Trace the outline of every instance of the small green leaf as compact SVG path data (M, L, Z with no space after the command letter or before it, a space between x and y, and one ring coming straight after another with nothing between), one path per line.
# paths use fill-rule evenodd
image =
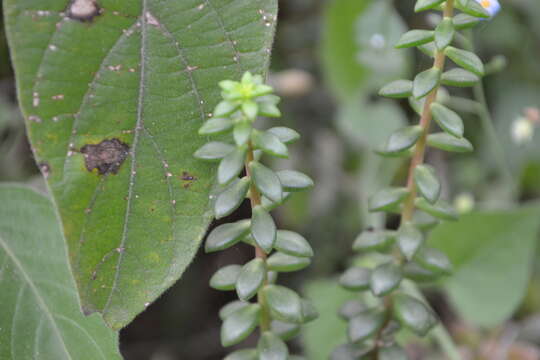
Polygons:
M406 222L399 229L397 236L398 245L401 252L406 258L409 262L415 255L420 248L424 241L423 234L413 224Z
M241 121L234 126L233 135L235 142L237 146L242 146L246 144L250 138L252 131L252 126L251 122L247 121Z
M404 265L403 269L405 277L414 281L419 282L432 282L438 279L440 275L426 269L418 264L414 262L409 262Z
M247 116L248 119L253 120L255 119L259 111L257 102L252 101L244 101L242 104L242 109L243 113Z
M292 170L282 170L277 172L278 177L284 190L289 192L300 191L311 187L315 184L312 179L306 175L300 172Z
M242 349L234 352L228 355L223 359L225 360L258 360L258 357L257 350L253 349Z
M464 13L460 13L453 18L454 26L456 30L461 30L474 27L476 25L480 22L480 18L474 17Z
M436 54L437 50L435 43L431 42L433 43L429 43L422 45L418 46L418 49L426 55L432 58L434 58Z
M375 296L380 297L384 296L395 290L400 284L403 277L400 267L392 263L385 263L387 264L382 264L377 267L372 271L370 279L370 287L372 292Z
M224 100L218 103L218 104L215 108L213 114L217 117L225 117L230 115L237 110L240 106L238 102Z
M420 99L426 96L438 86L441 78L441 71L436 68L432 68L427 70L420 73L415 77L413 85L413 95L416 100Z
M301 301L302 307L302 311L303 323L305 324L315 320L319 317L319 313L312 302L310 300L302 299Z
M452 18L446 17L439 23L435 30L435 44L439 50L445 49L449 45L450 45L454 38L455 30L453 24Z
M393 243L395 239L392 232L386 231L370 230L366 230L359 234L355 240L353 244L353 251L386 251L389 247Z
M435 217L443 220L454 221L458 219L458 215L454 208L449 204L445 201L440 199L437 203L431 204L423 198L417 198L415 202L416 206L423 211Z
M221 342L224 347L232 346L241 342L251 334L258 324L261 308L259 304L251 304L240 309L234 312L227 317L225 319L221 328Z
M229 223L220 225L211 231L207 238L205 245L205 252L210 253L223 250L232 246L239 242L249 231L250 224L250 220L241 220L234 223Z
M413 86L413 82L409 80L396 80L386 85L379 91L379 95L386 97L393 98L406 98L412 95Z
M445 254L438 250L431 248L422 248L417 255L415 259L421 266L434 273L447 275L451 274L452 270L452 266L449 259Z
M415 126L409 126L399 129L392 134L391 134L386 143L384 150L387 153L399 153L409 149L414 146L420 137L422 133L422 127L417 125Z
M290 340L298 335L300 331L300 324L289 323L277 320L273 320L271 323L271 331L281 338L282 340L286 341Z
M479 3L475 0L458 0L458 1L455 6L465 13L472 16L482 18L489 18L490 16L489 12Z
M209 142L197 150L194 154L195 157L202 160L213 161L222 159L230 153L235 150L234 146L230 144L221 142Z
M435 170L432 166L425 164L419 164L414 170L414 181L419 192L425 199L431 203L436 203L439 198L441 190L441 185L436 175Z
M470 152L474 150L473 146L465 137L458 138L449 134L440 132L428 135L427 144L432 147L451 152L460 152L458 153Z
M381 328L384 325L385 317L384 313L377 311L372 310L363 313L353 318L349 321L348 328L348 337L351 343L359 343L364 341L374 336Z
M431 9L437 8L440 4L444 2L446 0L417 0L416 4L415 5L415 12L420 12L425 11Z
M430 329L437 323L435 316L431 310L422 302L410 296L403 294L399 294L394 299L394 314L401 324L415 333L420 336L425 336Z
M402 35L402 36L395 46L397 48L406 48L413 47L427 43L428 43L434 40L434 32L427 30L411 30L406 33Z
M263 284L266 276L265 262L260 258L255 258L243 266L237 277L236 284L236 289L239 299L246 301L252 298L259 290Z
M392 211L402 202L409 196L409 191L405 188L387 188L379 191L370 197L369 202L369 209L371 212L380 211Z
M485 73L484 65L478 56L472 52L467 51L463 50L453 47L447 47L445 50L445 54L454 62L458 65L471 72L479 76L483 76Z
M441 80L442 84L449 86L462 87L468 87L473 86L480 81L480 78L475 74L471 72L464 69L459 68L455 68L450 70L443 73Z
M230 315L238 310L250 305L250 303L237 300L230 302L225 305L221 308L219 312L219 316L221 320L225 320Z
M292 272L300 270L310 265L311 261L309 257L300 257L294 256L279 252L276 252L269 257L267 261L268 269L272 271L281 272Z
M246 195L249 188L250 182L246 177L232 183L222 192L218 195L214 207L215 217L218 219L222 218L230 214L240 206Z
M242 147L236 149L222 159L219 165L218 170L218 174L217 176L219 184L225 184L237 177L244 167L246 156L246 147Z
M416 227L422 231L427 231L432 229L440 223L439 219L438 219L427 213L419 210L416 210L413 216L413 221L412 221L415 225Z
M252 138L254 144L256 148L260 149L266 153L273 156L284 158L288 158L288 150L286 146L277 136L270 132L266 131L267 132L254 132Z
M294 130L287 127L274 127L269 129L266 131L276 136L282 143L286 144L290 144L296 141L300 138L300 134Z
M233 120L226 118L211 118L199 129L198 133L201 135L210 135L221 134L226 132L233 128Z
M340 277L339 282L341 286L348 290L355 291L361 291L368 290L370 286L371 270L367 268L357 267L352 267L345 271Z
M257 348L259 360L288 360L289 356L289 352L287 347L285 343L277 336L271 332L267 331L262 334L259 340Z
M349 300L344 303L339 310L338 315L343 319L347 321L363 312L367 310L367 306L360 301L356 299L352 299L354 300Z
M314 254L313 250L311 246L305 238L299 234L291 231L283 230L278 230L275 245L274 244L275 249L283 253L294 256L301 257L312 257Z
M267 253L271 251L274 245L277 231L275 223L272 217L262 206L259 205L252 209L251 234L256 243Z
M218 270L210 279L210 286L215 289L225 291L234 290L237 279L242 268L240 265L227 265Z
M250 173L257 188L262 194L274 202L280 202L282 199L282 186L278 175L268 168L258 162L251 162L249 165Z
M259 103L259 115L262 116L266 117L277 118L281 117L281 112L278 107L274 104L268 103L266 103L262 102L264 103Z
M458 114L444 106L438 103L433 103L431 106L432 113L434 118L440 127L446 132L455 137L459 138L463 137L464 130L464 126L463 122L461 118Z
M272 316L277 320L295 323L302 323L303 317L301 299L295 292L285 287L277 285L267 285L262 290L271 312Z
M381 360L409 360L409 358L406 352L400 347L396 345L392 345L390 346L384 347L379 350L379 355L378 359Z

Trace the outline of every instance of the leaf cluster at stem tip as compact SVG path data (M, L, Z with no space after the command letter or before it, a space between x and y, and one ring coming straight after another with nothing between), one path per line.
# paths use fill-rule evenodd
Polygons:
M300 326L317 318L318 314L311 302L302 298L294 290L276 284L278 273L298 271L310 265L313 250L307 240L298 233L277 228L270 211L288 199L292 193L313 187L313 181L305 174L292 170L275 171L261 162L262 155L283 158L288 157L288 145L299 139L299 133L287 127L273 127L265 131L254 127L257 117L281 117L277 104L281 99L273 93L273 89L264 83L262 76L246 72L240 81L227 80L220 82L223 100L216 106L212 118L205 122L198 132L202 135L220 135L220 141L210 141L195 152L195 157L203 160L218 162L217 178L218 190L212 197L215 217L219 219L231 214L248 198L251 204L252 213L251 218L217 226L208 236L205 245L205 252L210 253L220 251L242 242L255 247L255 258L243 265L235 264L224 266L211 277L210 286L221 291L236 291L239 299L224 306L220 312L223 323L221 330L221 343L225 347L239 344L259 327L260 337L256 348L239 350L227 356L226 360L251 359L293 359L285 342L298 334Z
M381 189L369 198L369 211L401 214L401 221L397 230L379 229L369 229L362 232L355 240L353 246L355 251L380 253L374 266L354 266L345 271L339 281L346 290L359 293L357 299L347 302L340 311L340 316L348 322L348 342L335 349L331 359L408 359L407 355L395 340L395 335L402 327L420 336L425 336L437 322L437 316L426 303L400 290L401 283L406 279L418 282L433 281L452 272L452 266L445 254L425 244L426 233L439 222L457 220L457 212L441 196L441 185L434 167L424 163L426 148L435 148L446 151L460 153L473 151L473 145L464 137L465 129L462 118L446 104L444 97L438 96L438 92L443 86L466 87L475 85L485 73L484 65L476 54L458 48L457 34L459 30L470 28L491 15L475 0L416 0L415 11L442 11L440 22L432 29L412 30L405 33L397 43L396 48L417 48L433 60L433 66L419 73L412 80L398 79L380 89L380 96L398 99L407 98L411 106L420 116L419 124L404 127L392 133L376 151L380 156L410 158L408 180L404 187L393 187ZM448 59L452 61L452 68L444 69ZM432 120L436 123L438 130L431 132ZM375 297L376 302L365 300Z

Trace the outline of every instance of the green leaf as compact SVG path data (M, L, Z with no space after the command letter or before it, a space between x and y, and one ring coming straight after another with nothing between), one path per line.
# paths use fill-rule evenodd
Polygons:
M281 338L282 340L286 341L290 340L298 335L300 331L300 326L297 324L289 323L275 320L271 322L271 331Z
M300 191L312 187L314 184L312 179L306 175L300 172L292 170L282 170L277 172L278 177L284 190L289 192Z
M448 255L454 267L453 274L445 280L444 285L452 302L462 316L475 325L492 328L501 324L511 317L520 304L526 293L530 280L540 226L540 206L535 204L516 209L501 211L475 212L461 216L459 221L454 223L443 223L432 232L428 243Z
M359 234L355 240L353 244L353 251L386 251L394 241L395 239L392 233L388 231L370 230L366 230Z
M236 149L234 146L230 144L216 141L217 142L210 142L204 145L195 152L194 156L199 159L211 161L219 160L225 157Z
M71 275L62 234L52 203L46 197L26 188L10 185L0 185L0 261L2 268L0 279L0 302L2 306L0 313L0 358L8 360L45 359L60 359L64 360L86 358L107 360L112 359L122 359L118 350L118 334L107 327L101 317L96 314L87 317L82 314L74 280ZM30 220L33 226L28 226Z
M463 122L461 118L458 114L442 105L438 103L433 103L431 106L432 113L434 118L440 127L446 132L455 137L459 138L463 137L464 130L464 126Z
M419 192L424 198L432 204L436 203L439 198L441 190L441 185L436 175L435 169L431 166L426 164L421 164L416 166L414 170L414 181Z
M396 345L392 345L390 346L381 348L379 351L379 359L382 360L409 360L409 358L406 352L400 347Z
M268 269L272 271L281 272L292 272L301 270L310 265L311 261L309 257L300 257L294 256L279 252L276 252L269 257L267 261Z
M261 308L259 304L252 304L247 306L243 307L226 317L221 328L221 342L224 347L232 346L239 343L249 336L254 331L258 324Z
M436 249L428 248L422 248L417 255L415 259L421 266L432 272L436 274L441 274L448 275L452 273L452 266L447 256L442 252Z
M314 254L312 247L309 243L304 237L297 233L291 231L283 230L278 230L275 245L274 244L275 249L283 253L294 256L299 257L312 257Z
M241 349L243 350L238 350L228 355L223 359L225 360L258 360L257 351L258 350L252 349Z
M286 127L274 127L269 129L266 131L276 136L282 143L286 144L290 144L295 142L300 138L300 134L294 130Z
M475 0L457 0L456 7L458 8L465 13L472 16L482 18L489 18L490 16L489 12L479 3Z
M394 313L396 317L401 323L404 326L420 336L425 336L432 327L436 325L437 321L431 309L430 309L422 302L408 295L400 294L394 298Z
M246 301L252 298L259 290L263 284L266 277L266 273L265 262L260 258L255 258L246 264L242 267L240 272L236 281L236 289L239 299Z
M457 30L461 30L474 27L476 25L480 22L480 19L476 17L467 14L461 13L460 13L453 18L454 26Z
M399 285L403 277L400 267L392 263L386 263L378 266L372 271L370 279L370 287L372 292L375 296L380 297L384 296L395 290Z
M410 223L406 222L399 229L397 236L397 240L400 251L404 255L406 259L410 261L415 255L420 248L424 241L424 238L420 230L417 229L416 226Z
M358 267L353 267L346 270L340 277L339 282L341 286L348 290L355 291L363 291L369 289L370 286L371 270L366 268Z
M230 115L236 111L239 107L239 103L235 101L223 100L223 101L219 102L214 109L213 115L217 117L225 117Z
M373 212L378 211L390 211L394 209L409 196L409 191L405 188L387 188L381 190L370 197L369 202L369 210Z
M235 285L238 277L242 268L240 265L229 265L225 266L220 269L211 277L210 282L210 286L215 289L224 291L233 290L235 289Z
M237 146L242 146L246 144L250 138L253 129L252 124L250 121L241 121L234 126L233 137L235 142Z
M450 70L443 73L441 79L442 84L449 86L462 87L468 87L473 86L480 81L480 78L475 74L469 71L460 68L456 68Z
M458 215L454 208L444 200L439 199L435 204L431 204L423 198L417 198L415 202L416 206L420 209L426 213L443 220L454 221L458 219Z
M441 275L430 271L419 265L413 262L409 262L403 266L403 271L405 277L412 280L416 282L432 282L438 279Z
M416 143L420 137L422 133L422 127L417 125L415 126L410 126L404 127L394 132L388 139L386 143L385 147L383 151L386 153L394 153L392 154L400 153L413 147Z
M232 129L234 123L231 119L225 118L212 118L207 121L198 131L199 135L212 135L221 134L226 132Z
M319 313L314 305L312 301L304 299L301 300L302 306L302 312L303 320L302 320L304 324L315 320L319 317Z
M242 301L237 300L235 301L230 302L221 308L219 312L219 316L221 320L225 320L227 317L235 312L240 309L250 305L250 303Z
M277 285L266 285L262 291L270 309L272 316L277 320L295 323L301 323L303 319L301 299L295 292L285 287Z
M446 134L448 133L439 133L429 134L427 140L427 144L432 147L451 152L457 152L459 153L470 152L474 150L473 146L465 137L458 138L452 135Z
M448 17L443 19L438 25L435 30L435 44L439 50L445 49L449 45L450 45L454 38L455 30L453 24L452 18Z
M218 195L214 207L215 217L218 219L222 218L230 214L239 207L245 198L250 184L249 179L244 178L232 183L223 191Z
M256 120L255 119L259 111L257 103L253 101L244 101L241 106L242 108L242 112L246 115L248 119L252 120Z
M277 118L282 116L281 112L278 107L274 104L268 103L260 103L258 104L259 108L259 113L257 113L261 116L268 117Z
M377 311L373 310L362 313L349 321L347 334L350 342L354 343L358 343L366 340L374 336L381 328L384 324L385 317L384 313Z
M221 161L218 168L218 172L217 176L219 184L225 184L237 177L244 167L246 156L246 147L241 147L236 149L226 156Z
M239 242L249 231L250 225L250 220L241 220L234 223L229 223L220 225L211 231L207 238L205 245L205 252L210 253L223 250L232 246Z
M277 231L276 226L272 217L263 207L259 205L252 209L252 213L251 230L251 234L257 245L261 247L268 254L273 248L276 237Z
M395 47L399 49L404 48L414 47L434 41L434 31L424 30L411 30L402 35L402 36L395 46Z
M101 312L108 324L117 329L126 325L179 278L196 253L211 218L209 197L217 168L191 157L206 139L198 135L198 129L221 99L216 84L222 79L238 79L246 69L256 73L266 73L277 11L277 0L234 0L209 3L197 10L201 2L168 0L62 1L31 1L5 0L4 4L7 30L22 109L26 119L31 143L38 162L47 164L50 170L47 180L62 221L72 267L85 313Z
M445 54L454 62L458 65L471 72L479 76L484 76L485 72L484 66L482 62L478 56L472 52L467 51L463 50L453 47L449 47L445 49Z
M415 78L413 84L413 95L416 100L420 99L426 96L438 86L441 78L441 71L436 68L432 68L418 74Z
M421 12L427 10L436 8L446 0L417 0L416 4L415 5L415 12Z
M434 58L437 52L437 48L434 42L430 43L418 46L418 49L426 55L432 58Z
M338 314L342 318L347 321L363 312L367 310L366 305L364 304L360 301L356 299L352 299L354 300L349 300L344 303L341 307Z
M412 95L413 86L413 82L409 80L396 80L386 85L379 91L379 95L386 97L393 98L406 98Z
M267 331L261 335L257 347L258 357L259 360L287 360L289 357L289 352L287 347L285 343L277 336L271 332Z
M266 131L267 132L256 132L252 135L252 139L255 147L272 156L283 158L288 158L288 150L286 146L277 136L270 132Z
M258 162L251 162L249 165L250 173L257 188L262 194L274 202L280 202L282 199L282 188L281 184L280 179L277 174L270 169L266 167Z

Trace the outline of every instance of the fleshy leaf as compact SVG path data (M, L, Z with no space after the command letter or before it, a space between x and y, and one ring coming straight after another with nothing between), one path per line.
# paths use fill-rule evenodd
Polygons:
M422 196L432 204L436 203L439 198L441 190L441 185L436 175L435 170L432 166L425 164L419 164L414 170L414 181L419 192Z

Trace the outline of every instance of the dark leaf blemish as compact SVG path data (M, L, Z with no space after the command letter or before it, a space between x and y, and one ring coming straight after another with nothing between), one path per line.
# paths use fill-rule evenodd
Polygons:
M194 181L198 180L196 176L192 175L188 172L187 171L183 171L181 178L181 180L185 181L184 185L182 186L186 189L190 187Z
M88 144L82 147L80 151L84 156L86 169L90 172L97 168L99 174L103 175L111 173L117 174L118 170L129 154L129 146L118 139L114 138L105 140L98 144Z

